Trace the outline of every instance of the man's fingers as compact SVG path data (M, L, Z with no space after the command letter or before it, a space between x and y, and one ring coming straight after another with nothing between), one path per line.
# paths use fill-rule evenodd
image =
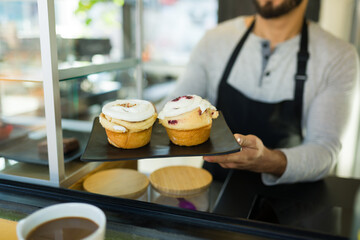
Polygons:
M218 164L223 168L230 168L226 165L228 164L220 163Z
M205 156L202 158L206 161L211 162L221 163L219 162L226 162L227 160L227 155L223 155L219 156Z
M215 156L204 156L203 158L205 161L217 163L225 163L236 162L240 160L239 156L236 155L239 153L234 153L232 154L221 155Z
M244 135L238 134L234 134L234 136L237 142L241 145L242 137Z
M234 134L234 136L240 147L239 152L243 151L242 150L241 141L242 141L242 137L241 136L243 135L239 134Z
M248 137L251 135L244 136L246 135L238 134L234 134L234 136L236 140L239 144L239 145L243 147L247 147L251 146L251 139Z
M234 136L236 140L242 148L252 148L256 147L256 141L257 137L253 135L245 135L247 136L240 134L234 134Z
M234 136L236 140L239 144L240 146L244 138L244 135L238 134L234 134Z
M219 165L223 168L236 169L234 168L239 169L246 169L245 166L247 166L243 164L231 163L219 163Z

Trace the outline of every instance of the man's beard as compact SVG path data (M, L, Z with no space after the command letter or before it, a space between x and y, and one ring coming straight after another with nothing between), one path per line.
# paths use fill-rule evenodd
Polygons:
M278 6L274 7L272 2L268 0L264 6L260 6L260 5L257 0L253 0L254 3L258 14L264 18L268 19L271 18L275 18L279 17L288 13L299 5L302 1L303 0L284 0L284 2Z

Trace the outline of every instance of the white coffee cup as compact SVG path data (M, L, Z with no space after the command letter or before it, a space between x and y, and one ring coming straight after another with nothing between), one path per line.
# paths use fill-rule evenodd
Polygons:
M56 204L39 210L35 212L23 219L18 222L16 230L18 239L21 240L25 240L28 234L34 229L44 223L55 219L67 217L80 217L89 219L96 223L99 226L97 230L90 235L83 239L86 240L103 240L105 237L106 219L105 215L103 211L97 207L89 204L81 203L63 203L61 204Z

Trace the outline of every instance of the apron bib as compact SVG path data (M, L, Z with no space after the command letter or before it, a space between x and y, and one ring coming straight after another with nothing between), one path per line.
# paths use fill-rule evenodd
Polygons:
M232 68L247 38L255 25L255 20L251 25L238 43L228 61L221 79L218 89L218 95L216 107L222 112L229 127L233 133L240 133L244 135L251 134L255 135L261 139L266 147L273 148L282 148L295 146L300 144L303 138L301 126L303 95L304 83L307 78L306 73L306 67L309 56L308 49L308 31L305 19L301 30L300 49L297 56L297 71L295 75L295 96L293 100L287 100L276 103L266 103L250 99L227 83ZM216 180L224 180L230 170L222 168L219 164L204 162L204 168L210 171Z

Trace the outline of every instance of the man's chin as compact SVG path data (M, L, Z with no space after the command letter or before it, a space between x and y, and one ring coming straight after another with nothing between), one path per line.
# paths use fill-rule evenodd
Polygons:
M266 19L268 19L280 17L287 14L296 8L301 4L302 0L285 0L279 5L275 7L273 6L273 2L271 1L267 1L262 7L258 1L259 0L253 0L256 9L258 14L262 17Z

